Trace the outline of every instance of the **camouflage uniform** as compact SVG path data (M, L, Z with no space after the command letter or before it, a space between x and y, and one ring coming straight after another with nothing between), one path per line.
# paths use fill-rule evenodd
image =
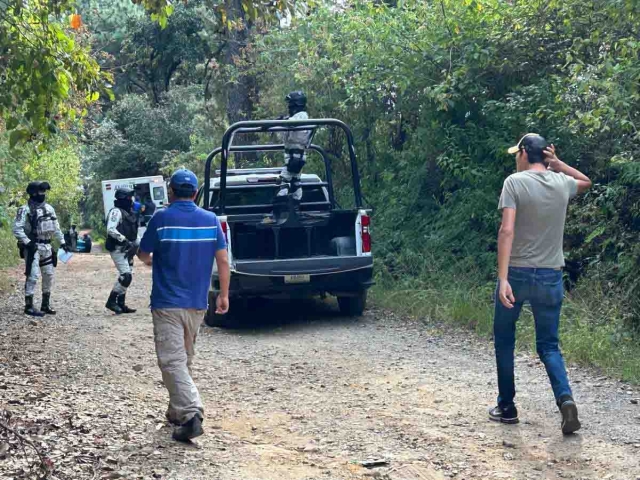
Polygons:
M280 175L283 182L290 184L293 191L292 196L295 200L300 201L302 197L302 190L300 186L301 171L306 161L306 151L311 141L313 130L295 130L284 132L282 135L285 151L284 157L285 165ZM309 118L307 111L301 111L288 118L291 120L304 120ZM284 186L279 191L277 196L284 196L289 193L289 189Z
M57 239L62 246L66 243L53 207L46 203L37 204L30 202L18 210L13 227L13 233L25 250L35 249L29 271L26 271L25 296L31 298L31 302L35 291L38 278L42 275L43 305L47 297L47 307L53 281L56 258L51 243L52 238ZM35 225L36 230L34 233L32 225Z
M109 252L118 272L118 277L110 294L105 307L117 314L126 313L135 313L136 309L131 308L126 305L126 292L132 281L133 269L133 257L139 243L138 236L138 218L131 210L133 202L134 191L130 188L117 188L115 193L114 206L109 212L107 218L107 239L105 243L105 249Z
M127 256L127 245L117 245L114 250L109 252L119 275L113 287L113 291L121 295L126 293L133 274L133 258ZM123 218L121 211L117 208L113 208L109 213L107 227L107 234L118 242L126 242L127 238L118 230ZM132 243L137 244L139 240L136 240Z

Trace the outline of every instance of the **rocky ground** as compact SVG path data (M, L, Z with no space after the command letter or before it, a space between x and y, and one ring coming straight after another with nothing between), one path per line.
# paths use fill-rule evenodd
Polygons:
M194 374L206 407L205 434L191 447L174 442L163 416L168 399L155 360L149 309L150 270L139 264L129 298L140 311L131 316L113 316L102 308L116 274L107 255L75 255L70 264L58 267L54 300L59 315L35 321L22 315L22 271L12 269L0 305L0 418L12 431L0 428L0 478L104 479L133 478L247 480L342 480L376 478L392 480L443 479L640 479L640 393L638 389L579 369L570 370L584 428L577 434L564 438L543 367L533 356L518 358L520 425L507 427L487 421L487 412L495 397L493 347L459 332L444 332L423 323L373 309L360 319L341 318L332 302L269 303L252 312L260 328L237 331L201 328ZM34 449L18 439L17 432L39 450L49 471L36 471L40 462Z

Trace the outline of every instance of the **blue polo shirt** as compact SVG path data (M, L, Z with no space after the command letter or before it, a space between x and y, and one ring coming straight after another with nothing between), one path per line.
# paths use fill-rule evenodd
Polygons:
M153 283L151 297L151 309L173 308L190 309L207 309L208 295L215 253L219 250L226 248L226 240L219 221L216 215L198 207L191 201L175 201L166 209L160 211L153 216L140 243L140 250L147 253L153 253Z

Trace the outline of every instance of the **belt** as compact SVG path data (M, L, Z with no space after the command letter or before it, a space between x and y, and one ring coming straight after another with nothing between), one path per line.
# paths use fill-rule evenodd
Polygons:
M298 149L289 149L285 151L287 154L291 154L304 155L305 151L306 150Z
M51 244L51 240L38 240L40 239L34 241L38 244Z

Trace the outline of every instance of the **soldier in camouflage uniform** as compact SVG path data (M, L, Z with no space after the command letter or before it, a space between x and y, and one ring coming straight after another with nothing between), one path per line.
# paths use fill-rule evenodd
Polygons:
M64 250L68 252L70 250L66 243L53 207L45 202L46 191L50 190L49 182L31 182L26 190L30 197L27 205L22 206L18 211L13 227L13 234L18 240L21 255L26 261L25 305L24 314L41 317L45 314L56 315L50 304L51 290L57 258L51 244L53 238L57 239ZM38 278L42 275L42 301L40 310L34 309L33 298Z
M107 218L107 239L105 243L105 248L109 253L119 274L105 306L116 314L129 313L135 313L136 309L128 307L125 302L127 290L132 281L134 257L139 243L138 238L138 216L132 211L134 192L131 188L118 188L115 193L114 207L110 211Z
M285 197L290 194L297 203L302 199L302 189L300 185L301 171L306 162L306 150L309 146L313 134L313 130L293 130L282 133L282 138L285 150L285 166L282 171L279 179L281 186L276 197ZM295 91L288 94L285 99L288 105L289 116L280 118L290 120L304 120L309 118L306 109L307 98L302 91Z

